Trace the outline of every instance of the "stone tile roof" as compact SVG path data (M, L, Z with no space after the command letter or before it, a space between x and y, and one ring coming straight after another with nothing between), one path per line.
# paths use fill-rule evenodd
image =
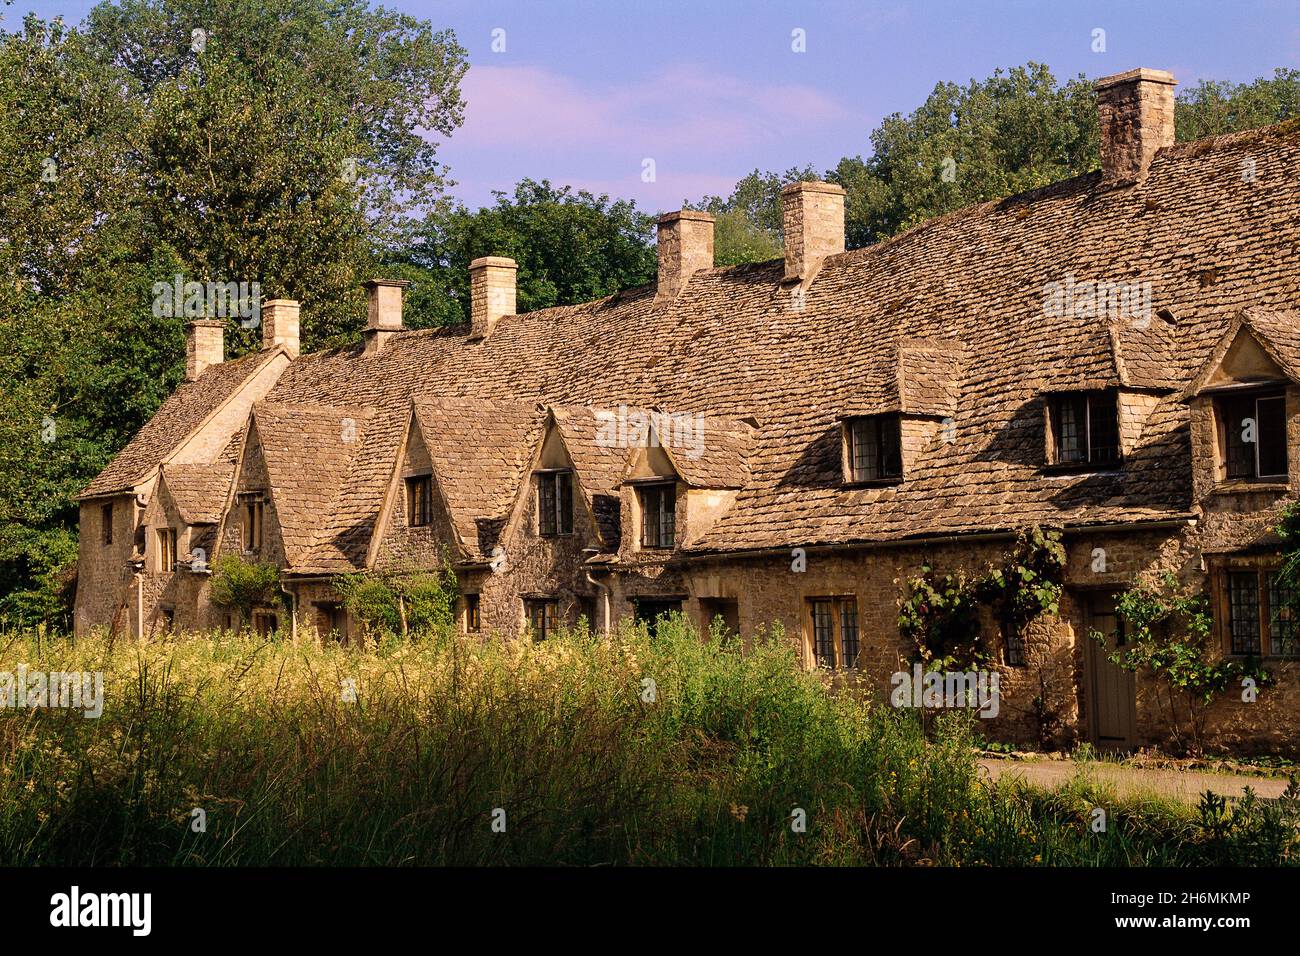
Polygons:
M84 498L127 491L153 474L165 458L169 455L275 353L264 351L208 367L196 380L184 382L163 403L154 415L78 497Z
M657 442L664 448L682 480L691 487L705 489L737 489L745 486L749 479L749 458L753 450L756 425L720 416L685 416L675 419L661 415L654 415L651 426Z
M413 400L413 413L431 457L438 485L448 508L463 558L489 559L509 515L520 484L532 456L536 439L542 425L542 414L535 405L489 400L419 396Z
M1253 305L1273 309L1294 330L1288 309L1300 304L1300 123L1165 147L1142 183L1114 186L1095 173L939 217L874 246L828 257L796 310L781 284L781 261L698 272L677 298L656 304L653 286L596 301L502 318L488 340L470 342L467 327L400 333L373 356L354 349L302 355L285 370L268 398L280 404L364 406L373 412L332 505L330 539L338 562L362 562L414 396L421 394L550 406L641 407L758 421L745 484L732 508L695 547L705 551L889 540L973 530L1001 530L1035 522L1062 524L1148 521L1189 515L1191 490L1187 410L1177 391L1161 396L1125 466L1115 473L1056 475L1043 472L1042 392L1076 388L1185 386L1236 314ZM841 485L838 419L856 409L906 401L937 414L951 409L951 438L922 449L901 484L884 488L848 488ZM1151 307L1179 317L1171 327L1113 329L1106 317L1051 314L1043 306L1044 288L1071 275L1083 281L1150 284ZM919 340L959 343L966 357L957 391L940 363L955 359L910 346ZM592 462L590 483L609 484L603 464ZM1257 170L1253 181L1242 181L1247 161Z
M294 405L265 401L254 404L252 423L263 452L272 499L282 535L286 558L292 568L307 571L347 570L351 563L343 557L349 546L346 516L338 513L346 507L346 483L364 440L365 426L372 414L370 409L358 406Z
M162 479L183 520L189 525L218 523L229 487L235 471L235 462L225 460L210 464L164 464L161 469Z
M625 476L633 446L645 440L644 433L618 435L616 416L644 422L649 420L650 411L637 407L597 408L586 406L553 406L549 410L574 466L576 484L595 520L602 543L608 552L618 549L621 532L619 488Z

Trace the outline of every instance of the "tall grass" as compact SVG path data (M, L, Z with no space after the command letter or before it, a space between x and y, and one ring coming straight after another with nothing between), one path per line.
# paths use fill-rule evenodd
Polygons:
M542 643L477 641L445 634L362 652L334 645L218 634L144 643L0 636L0 668L105 671L105 709L98 720L63 710L0 710L0 864L371 865L462 864L1101 864L1282 863L1295 849L1295 826L1266 826L1266 807L1228 825L1172 804L1125 804L1079 788L1053 795L979 781L966 717L949 714L927 736L914 716L831 691L800 668L786 639L758 640L747 654L717 633L705 642L680 620L653 637L627 625L609 640L573 632ZM1090 812L1100 798L1110 810L1106 834L1092 833ZM206 832L195 832L195 809L205 811Z

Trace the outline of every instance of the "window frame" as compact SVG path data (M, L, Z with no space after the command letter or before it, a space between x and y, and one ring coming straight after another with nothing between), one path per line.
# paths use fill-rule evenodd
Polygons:
M541 642L547 640L557 623L558 600L554 598L523 598L526 625L535 642ZM537 611L541 611L541 627L537 626Z
M479 593L467 593L463 595L464 605L463 625L467 634L479 633L481 629L481 599Z
M109 501L100 505L101 528L101 541L103 547L111 546L114 541L113 525L115 514L115 507L113 501Z
M537 471L537 533L539 537L563 537L573 535L573 498L574 482L572 469L547 469Z
M808 628L806 646L812 667L833 671L848 672L860 670L862 653L861 626L857 595L814 595L805 598L806 618ZM825 611L827 616L823 618L819 617L819 611ZM827 623L831 626L828 634L824 629ZM850 637L848 625L851 621L852 627Z
M1286 391L1275 386L1266 386L1227 391L1214 396L1214 414L1218 448L1218 482L1273 483L1289 481L1289 446L1287 435ZM1259 405L1263 402L1281 402L1280 436L1275 436L1280 443L1282 471L1265 473L1262 469L1263 428ZM1241 434L1239 424L1234 425L1232 407L1241 403L1250 403L1249 416L1255 423L1255 440L1250 443L1234 441L1232 436ZM1253 445L1249 459L1250 469L1248 473L1234 473L1234 451L1248 444Z
M405 484L407 515L407 526L412 528L429 527L432 523L433 499L432 492L432 473L427 473L405 477Z
M1045 397L1046 431L1046 467L1055 470L1077 470L1096 471L1117 469L1123 466L1122 431L1119 420L1120 405L1118 389L1093 389L1048 393ZM1077 404L1083 415L1075 427L1080 431L1081 458L1063 458L1063 445L1064 407ZM1106 437L1097 412L1097 404L1107 402L1106 419L1113 422L1113 446L1097 444L1096 436ZM1113 457L1102 457L1099 450L1110 447L1114 449Z
M851 416L842 421L842 476L845 484L857 486L885 485L899 483L904 479L901 429L902 413L886 413L877 415ZM874 475L858 469L859 450L865 436L859 434L859 429L870 428L874 433Z
M254 553L260 551L264 542L265 492L249 492L238 495L241 508L243 512L242 521L241 544L244 553Z
M1229 564L1218 571L1216 589L1220 611L1216 616L1225 655L1235 659L1257 658L1261 659L1300 660L1300 618L1294 618L1281 597L1277 579L1279 568L1275 565L1243 565ZM1248 607L1251 613L1245 624L1249 625L1249 632L1238 635L1237 607ZM1245 590L1238 591L1233 586L1238 583L1245 585ZM1282 634L1282 621L1290 634Z
M155 541L157 548L157 560L156 565L158 573L171 573L176 570L177 558L177 530L168 526L155 529Z
M670 550L676 547L677 526L676 513L677 482L673 481L656 481L637 485L636 491L641 512L641 533L639 537L642 549L651 550ZM649 535L651 510L649 503L652 497L658 501L653 513L657 516L654 523L655 535L652 541ZM665 509L664 504L670 505Z

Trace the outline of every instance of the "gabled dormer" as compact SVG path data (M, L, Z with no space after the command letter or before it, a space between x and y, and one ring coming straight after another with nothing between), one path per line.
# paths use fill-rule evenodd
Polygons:
M1218 491L1289 491L1300 468L1297 456L1300 405L1297 384L1300 380L1300 313L1251 308L1237 316L1215 345L1183 394L1191 412L1194 487L1198 498Z
M207 465L162 465L154 493L142 519L144 572L151 574L167 574L179 569L201 574L209 572L215 543L216 529L235 469L234 462L222 461Z
M862 395L844 407L839 418L842 484L853 488L899 484L920 464L921 458L938 443L955 443L958 433L957 413L966 354L958 342L935 338L907 338L900 341L894 352L894 361L877 380L865 383Z
M664 555L696 543L734 504L738 493L749 480L749 465L757 424L754 420L740 420L694 413L672 413L657 411L648 413L633 445L623 484L623 512L629 527L636 529L636 537L626 540L625 549L647 555Z

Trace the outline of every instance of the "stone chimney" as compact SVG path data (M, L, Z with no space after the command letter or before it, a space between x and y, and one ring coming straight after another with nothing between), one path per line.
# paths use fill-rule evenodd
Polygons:
M513 259L501 257L481 257L470 263L471 340L484 340L490 336L498 321L504 316L516 314L516 282L517 264Z
M381 351L389 338L404 329L403 320L403 290L411 284L406 280L373 279L364 283L368 293L368 319L365 334L365 354L375 354Z
M188 322L186 327L187 362L186 381L196 380L207 367L222 363L224 359L224 321L215 319L204 319Z
M784 240L785 280L808 282L817 274L825 257L845 251L844 189L837 185L819 181L790 183L781 190L781 199Z
M1169 72L1140 68L1096 80L1100 129L1100 152L1104 182L1129 183L1144 180L1157 150L1175 142L1174 119L1175 109L1174 88L1176 81Z
M299 315L299 301L286 299L274 299L263 303L261 307L261 320L263 327L263 349L271 349L278 345L283 345L292 359L299 355L300 344Z
M707 213L690 210L681 210L665 214L659 218L657 232L658 274L656 302L670 301L678 296L697 270L714 268L714 216Z

